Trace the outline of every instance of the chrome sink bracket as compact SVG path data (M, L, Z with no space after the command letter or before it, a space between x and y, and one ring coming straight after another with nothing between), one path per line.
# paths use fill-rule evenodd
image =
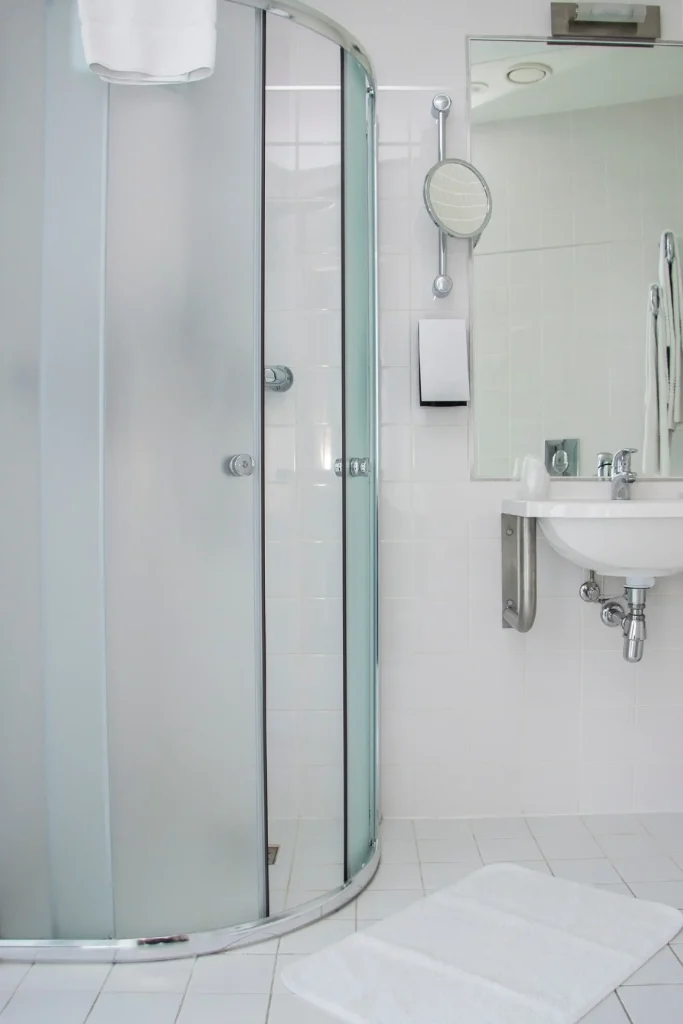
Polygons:
M502 564L502 628L512 628L522 633L528 632L534 624L537 606L537 546L536 541L537 519L501 513Z
M432 100L432 116L437 120L438 132L438 162L443 161L446 157L446 120L449 114L452 103L451 98L444 94L438 94ZM447 234L439 229L439 253L438 274L433 283L433 292L435 297L443 298L449 295L453 287L453 281L447 272Z

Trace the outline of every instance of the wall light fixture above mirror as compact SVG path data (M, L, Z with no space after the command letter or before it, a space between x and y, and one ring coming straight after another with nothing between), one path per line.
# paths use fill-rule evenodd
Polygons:
M683 477L683 291L679 253L683 238L683 44L608 45L481 37L470 42L471 114L471 160L486 179L495 198L491 220L473 256L473 293L471 339L474 432L473 476L487 478L512 478L516 461L531 453L544 459L547 442L573 438L578 445L576 476L596 478L599 454L627 447L640 449L633 463L639 474ZM542 65L550 70L534 84L521 84L508 74L512 68Z

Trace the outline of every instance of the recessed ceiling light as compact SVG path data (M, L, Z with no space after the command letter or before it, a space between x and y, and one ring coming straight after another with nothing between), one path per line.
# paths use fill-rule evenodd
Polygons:
M482 93L486 92L489 88L488 83L481 81L472 81L470 88L472 93Z
M514 84L525 85L535 84L552 75L552 68L544 64L532 63L521 63L511 68L507 73L507 79Z

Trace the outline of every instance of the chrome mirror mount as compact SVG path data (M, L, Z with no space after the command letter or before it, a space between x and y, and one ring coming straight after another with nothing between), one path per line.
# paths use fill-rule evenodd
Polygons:
M447 271L447 237L452 237L472 240L475 247L491 216L492 204L490 189L480 172L466 160L445 158L445 122L450 112L451 100L447 95L439 94L432 100L432 114L438 121L438 161L427 174L423 190L423 197L427 212L439 230L439 271L432 287L435 297L446 297L452 290L453 282Z

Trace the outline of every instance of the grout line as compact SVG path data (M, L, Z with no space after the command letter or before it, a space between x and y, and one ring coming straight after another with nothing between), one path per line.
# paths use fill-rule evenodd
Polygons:
M620 995L618 990L616 990L615 994L619 1003L622 1008L627 1020L630 1024L634 1024L634 1023L626 1008L626 1007L621 999Z
M412 834L417 856L417 861L421 884L423 897L426 896L426 888L423 875L421 854L420 854L415 825L415 819L410 819Z
M176 1024L179 1020L189 991L190 983L197 961L197 957L194 957L192 968L188 977L180 1002L177 1014L174 1020L174 1024Z

